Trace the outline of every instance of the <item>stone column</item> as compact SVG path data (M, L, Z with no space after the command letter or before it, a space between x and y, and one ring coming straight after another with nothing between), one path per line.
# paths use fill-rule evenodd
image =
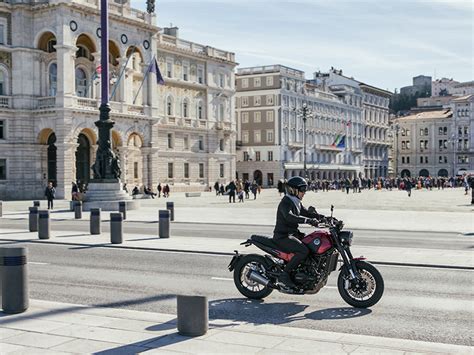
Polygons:
M57 88L56 105L59 107L70 107L72 104L72 97L75 92L75 71L74 67L75 61L75 54L78 47L67 45L56 45L57 59Z
M117 147L118 153L118 158L120 159L122 172L121 179L122 183L128 183L127 179L128 175L128 159L127 161L128 155L128 148L127 146L123 146L121 147Z
M78 144L70 143L56 143L57 151L57 177L56 198L60 198L71 199L71 191L70 187L72 181L75 181L75 176L73 176L73 168L75 161L75 151Z

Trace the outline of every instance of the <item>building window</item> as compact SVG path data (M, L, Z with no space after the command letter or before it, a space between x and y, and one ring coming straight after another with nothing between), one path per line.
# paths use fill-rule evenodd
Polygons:
M443 156L439 156L439 163L443 163Z
M260 130L258 130L254 132L254 142L256 143L260 143L261 141L261 134Z
M197 73L197 77L198 83L202 84L204 83L203 76L204 78L203 70L202 68L198 68Z
M184 178L189 178L189 163L184 163Z
M267 173L267 181L269 186L273 186L273 173Z
M222 89L225 85L225 79L224 74L219 74L219 85Z
M56 63L52 63L49 67L49 96L56 96L57 90L57 65Z
M172 77L173 70L172 72L173 67L173 63L171 62L167 62L167 77L170 78Z
M267 130L266 133L266 141L269 142L273 142L273 130Z
M219 118L222 122L224 120L225 108L223 103L222 102L219 106Z
M404 141L403 140L401 146L403 150L406 149L406 142Z
M249 132L247 131L242 131L242 142L244 143L248 143L249 141Z
M410 146L410 141L406 141L406 149L409 149L407 150L411 149Z
M466 126L464 126L464 135L468 135L468 127Z
M254 86L256 87L260 87L261 85L261 79L259 78L254 78Z
M273 152L271 151L266 152L268 153L268 155L267 160L269 161L273 161Z
M248 85L249 83L247 78L243 78L245 79L242 79L242 88L248 88Z
M5 139L4 126L5 128L4 122L5 121L0 121L0 139Z
M420 136L423 136L424 134L424 129L422 128L420 128Z
M0 24L0 44L5 44L5 26L2 24Z
M243 159L244 161L248 161L249 159L249 153L247 152L243 152Z
M173 147L173 135L172 133L168 133L167 136L168 149L172 149Z
M199 163L199 178L204 178L204 163Z
M244 112L243 114L242 112L242 123L248 123L249 121L249 116L248 112Z
M134 170L134 179L138 179L138 162L134 162L134 166L133 164Z
M167 100L167 115L170 116L173 114L173 109L172 109L173 107L172 100L173 99L169 98Z
M202 150L200 151L204 150L204 138L203 136L199 136L198 140L199 150Z
M224 151L224 139L220 139L219 141L219 145L220 151Z
M424 135L427 136L429 135L429 131L428 128L425 128L424 131Z
M184 150L189 150L189 136L184 136L183 139L183 146Z
M220 164L220 178L224 178L224 164Z
M266 104L269 105L273 105L273 95L267 95L266 98Z
M410 157L407 156L406 159L406 163L409 164L410 164Z
M242 97L242 105L243 107L247 107L249 104L249 102L248 97Z
M188 117L188 103L189 102L185 101L183 103L183 117Z
M6 95L6 89L5 76L3 71L0 71L0 95Z
M270 77L266 77L266 85L269 86L273 86L273 76L268 76Z
M425 164L428 164L428 156L425 156L425 160L424 158L425 161Z
M87 97L87 79L86 74L84 70L80 68L76 68L75 73L76 94L76 96L83 97Z
M260 123L261 121L261 112L255 112L254 115L254 123Z
M183 68L183 79L184 81L188 81L189 79L189 67L186 65L184 65Z
M5 180L7 179L6 168L6 159L0 159L0 180Z
M203 109L202 106L202 102L199 102L198 105L198 119L202 119L203 117L202 113Z
M256 151L255 154L255 159L256 161L260 161L261 159L260 151Z
M171 179L174 177L173 172L173 163L168 163L168 178Z
M254 106L260 106L261 104L261 97L259 96L254 96Z
M405 158L406 157L402 156L402 164L405 164Z
M273 122L274 120L274 115L273 111L267 111L266 114L266 122Z

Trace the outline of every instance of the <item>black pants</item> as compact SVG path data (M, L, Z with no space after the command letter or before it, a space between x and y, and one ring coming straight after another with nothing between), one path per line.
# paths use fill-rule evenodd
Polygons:
M285 271L289 272L296 268L309 254L309 250L300 240L293 236L290 236L282 238L273 238L273 240L284 252L291 253L295 254L285 267Z
M235 202L235 192L229 192L229 203L231 203L231 200L234 204Z
M53 199L49 199L47 200L48 202L48 209L53 209Z

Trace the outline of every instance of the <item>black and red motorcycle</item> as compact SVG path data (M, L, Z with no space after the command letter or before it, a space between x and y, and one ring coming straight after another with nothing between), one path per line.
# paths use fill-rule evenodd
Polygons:
M240 244L247 246L254 245L268 254L263 255L255 254L240 254L236 252L228 267L230 272L234 271L234 283L241 294L252 299L262 299L270 295L273 290L293 294L316 294L326 285L329 275L336 270L340 257L342 261L337 283L340 295L349 305L359 308L367 308L373 306L381 299L384 289L384 281L379 271L363 257L354 258L350 250L353 237L353 232L343 230L343 222L332 217L333 206L331 206L331 215L318 224L316 230L304 236L301 240L310 250L309 256L292 272L291 276L297 287L292 289L277 281L285 266L294 254L281 251L271 237L253 235L246 241Z

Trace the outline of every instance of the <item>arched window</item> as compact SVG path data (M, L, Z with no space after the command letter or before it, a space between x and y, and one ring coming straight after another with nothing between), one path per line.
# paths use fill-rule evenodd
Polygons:
M75 73L76 94L77 96L82 97L87 97L87 79L86 74L84 70L80 68L76 68Z
M57 65L56 63L52 63L49 67L49 96L56 96L57 90Z
M222 102L219 107L219 117L221 121L224 120L224 105Z
M50 53L56 52L56 51L55 47L57 43L56 44L56 40L57 39L54 38L50 39L47 43L47 52Z
M0 72L0 95L5 95L6 93L5 76L3 71L1 69Z
M84 46L80 45L78 45L78 50L76 52L76 58L82 58L80 57L86 58L90 60L89 50Z
M169 116L173 115L172 103L172 99L169 97L168 97L166 105L167 113L168 117Z

